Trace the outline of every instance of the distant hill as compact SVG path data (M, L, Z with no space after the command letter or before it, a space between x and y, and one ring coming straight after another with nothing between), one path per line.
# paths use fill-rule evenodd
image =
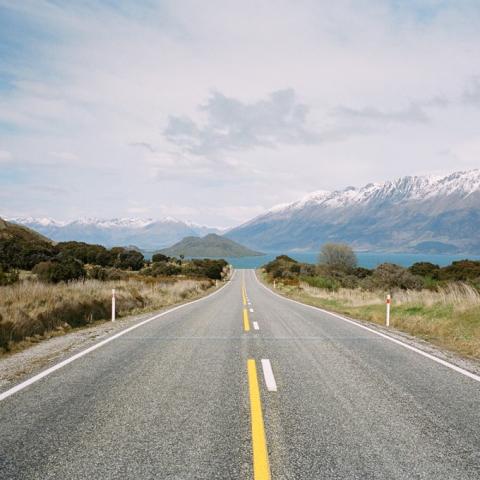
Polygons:
M287 251L292 250L317 251L324 242L344 242L361 251L385 251L427 253L480 253L480 170L472 170L444 176L405 177L392 181L367 185L361 188L349 187L340 191L317 191L296 202L276 207L246 223L229 231L226 236L251 248L257 248L267 251Z
M252 250L234 241L216 234L209 234L203 237L197 237L189 236L170 247L158 252L170 256L178 256L183 255L186 257L237 257L256 256L263 255L263 253Z
M54 242L48 238L31 229L27 227L6 221L0 218L0 240L14 240L26 242L30 242L33 244L40 243L45 245L49 247L55 244Z
M48 218L19 217L9 219L9 222L25 226L35 230L57 242L68 241L80 241L92 244L99 244L109 248L120 245L135 245L138 249L152 251L169 246L188 236L201 236L211 233L220 233L219 229L182 221L169 217L158 220L130 218L98 219L94 218L80 219L67 222L63 222Z
M26 227L14 224L6 221L0 218L0 265L9 268L31 269L35 265L40 262L48 259L55 255L56 251L55 244L49 239Z

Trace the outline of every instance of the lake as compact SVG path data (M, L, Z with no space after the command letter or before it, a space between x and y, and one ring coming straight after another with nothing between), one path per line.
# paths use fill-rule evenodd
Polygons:
M385 262L394 263L402 266L407 267L417 262L430 262L442 266L446 266L456 260L461 260L467 258L473 260L480 260L480 256L470 255L421 254L399 253L385 253L363 252L356 252L359 265L366 268L374 268L380 264ZM257 268L272 260L282 253L272 253L262 256L235 258L226 258L226 260L236 268L241 269L250 269ZM289 256L300 262L313 263L317 263L318 253L288 253Z

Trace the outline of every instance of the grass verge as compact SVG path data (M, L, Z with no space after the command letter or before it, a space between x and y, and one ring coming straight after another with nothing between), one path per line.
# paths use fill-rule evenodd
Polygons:
M480 360L480 294L470 286L463 284L452 284L436 291L426 290L416 291L410 290L394 292L392 296L391 319L391 326L398 330L423 339L437 346L473 359ZM381 325L385 324L386 309L384 292L342 288L336 291L314 287L302 282L297 285L286 285L277 281L276 291L292 299L351 317ZM266 275L261 272L261 277L265 283L270 283Z
M73 328L89 325L96 321L111 319L111 290L116 288L116 309L118 317L156 310L201 296L215 284L210 280L184 279L159 281L150 279L131 279L127 280L103 282L95 280L65 284L51 285L34 282L25 282L8 286L0 287L0 353L18 350L51 336L62 334Z

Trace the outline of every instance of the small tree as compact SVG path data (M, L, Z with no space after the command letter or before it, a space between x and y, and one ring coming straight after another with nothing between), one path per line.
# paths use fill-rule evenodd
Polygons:
M326 243L322 246L319 257L319 264L329 269L327 270L347 273L353 271L357 265L357 258L351 247L345 244Z

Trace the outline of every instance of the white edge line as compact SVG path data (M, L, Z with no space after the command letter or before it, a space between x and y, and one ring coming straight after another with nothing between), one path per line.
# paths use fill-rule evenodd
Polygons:
M67 365L97 349L130 332L150 322L175 311L185 307L207 299L217 294L229 285L235 274L236 270L235 269L233 274L229 281L219 289L206 296L175 307L149 318L126 329L76 354L45 370L23 382L0 394L0 401L4 400L14 394L22 390L43 378Z
M290 302L296 303L305 307L313 309L342 320L363 329L401 346L425 357L435 362L453 370L478 382L480 382L480 376L437 357L392 337L386 334L380 332L337 314L324 309L303 303L278 294L270 289L261 282L258 278L254 270L254 275L257 282L270 293Z
M253 326L255 330L259 330L259 327L258 322L254 321L253 324Z
M276 392L277 391L277 387L273 372L270 361L269 359L262 359L261 362L265 381L266 387L267 385L267 390Z

